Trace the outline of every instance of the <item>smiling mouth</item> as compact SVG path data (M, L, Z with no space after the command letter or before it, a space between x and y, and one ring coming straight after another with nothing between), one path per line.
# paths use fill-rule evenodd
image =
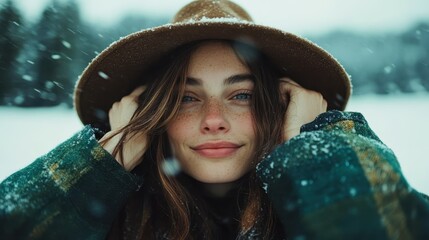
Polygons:
M242 146L243 145L238 145L233 143L225 142L217 142L213 143L207 143L203 144L191 149L193 150L198 154L205 157L210 158L222 158L230 156L237 152Z

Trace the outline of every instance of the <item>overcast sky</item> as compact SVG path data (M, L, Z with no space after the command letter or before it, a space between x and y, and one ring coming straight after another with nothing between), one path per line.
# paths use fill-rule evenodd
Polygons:
M364 32L374 32L383 31L394 32L403 30L421 20L429 21L429 0L304 0L236 0L235 2L241 4L253 17L257 23L273 26L291 32L299 34L314 34L323 33L337 29L349 29ZM91 22L110 24L117 22L125 13L148 14L165 14L170 17L182 6L190 1L184 0L75 0L80 3L83 18ZM52 0L15 0L24 13L31 19L37 19L44 5Z

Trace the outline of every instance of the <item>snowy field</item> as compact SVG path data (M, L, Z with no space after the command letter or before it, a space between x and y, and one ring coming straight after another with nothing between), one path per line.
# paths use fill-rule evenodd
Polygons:
M347 110L362 112L375 132L396 154L401 164L404 174L412 186L418 190L429 194L429 159L428 155L429 147L429 94L418 94L416 95L379 97L375 96L355 97L351 100ZM5 107L0 107L0 131L3 135L0 139L1 154L0 165L0 181L12 173L26 166L39 156L46 153L60 143L68 138L82 127L74 111L61 107L50 108L28 109Z

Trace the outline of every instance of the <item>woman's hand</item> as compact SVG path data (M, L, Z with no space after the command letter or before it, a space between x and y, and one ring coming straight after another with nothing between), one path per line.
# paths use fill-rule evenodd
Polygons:
M99 141L105 149L107 151L113 155L114 150L123 136L123 129L130 121L138 106L137 98L145 91L146 87L140 86L134 90L131 94L123 97L119 102L115 102L109 112L109 122L111 127L111 131L107 132ZM147 137L145 133L136 133L138 134L128 136L123 145L123 160L118 152L114 157L127 171L133 170L140 162L143 155L147 149Z
M295 82L288 78L280 78L280 84L281 92L285 99L289 101L287 109L285 116L284 130L283 135L283 140L287 141L300 133L300 129L302 125L306 124L314 120L320 113L326 112L327 108L327 102L319 92L312 91L304 88Z

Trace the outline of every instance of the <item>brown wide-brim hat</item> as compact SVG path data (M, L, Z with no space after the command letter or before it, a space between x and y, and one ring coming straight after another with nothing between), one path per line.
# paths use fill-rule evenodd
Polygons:
M278 67L286 70L288 76L304 87L321 93L328 102L328 109L344 110L350 95L351 85L347 74L342 66L327 52L313 43L296 35L273 28L255 24L247 12L235 3L225 0L197 0L183 7L176 15L171 23L157 27L142 30L129 35L112 44L102 52L87 66L77 83L74 94L75 108L82 122L105 130L109 128L108 121L108 112L112 104L131 92L136 86L144 84L144 74L152 64L156 62L173 50L184 44L200 40L210 39L231 40L250 42L263 53Z

